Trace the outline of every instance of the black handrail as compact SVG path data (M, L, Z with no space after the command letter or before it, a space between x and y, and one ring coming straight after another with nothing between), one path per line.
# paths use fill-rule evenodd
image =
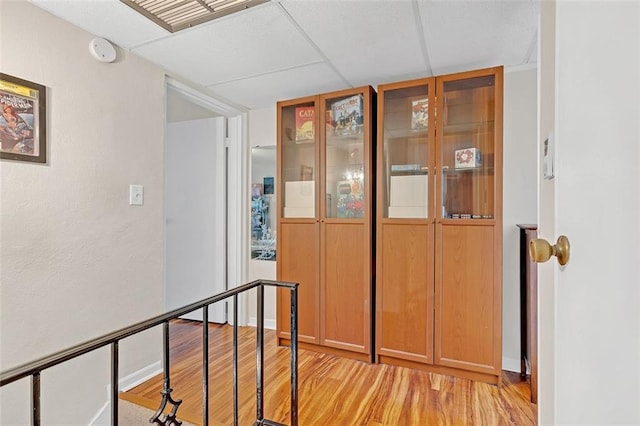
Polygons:
M117 425L118 361L118 344L121 340L162 324L164 328L165 347L163 357L165 365L165 388L163 392L170 391L168 384L168 356L167 352L168 336L168 322L199 309L203 309L203 319L207 319L208 306L230 297L234 297L234 335L237 335L237 295L258 287L257 368L257 399L258 413L257 424L274 424L262 417L263 390L261 380L263 372L263 313L263 290L265 285L275 287L290 288L291 294L291 425L297 425L297 354L298 350L297 339L297 299L298 283L267 280L257 280L216 295L124 328L17 367L0 373L0 387L31 376L32 380L32 424L40 425L40 372L108 345L112 345L111 355L112 399L112 424ZM237 359L237 337L234 337L234 395L234 400L237 399ZM203 393L208 398L208 374L204 376ZM204 408L203 413L204 420L208 419L208 408ZM237 425L237 413L234 413L234 420ZM233 408L237 411L237 400ZM207 338L203 337L203 341L207 344ZM207 322L202 321L205 329ZM209 368L203 365L205 371Z

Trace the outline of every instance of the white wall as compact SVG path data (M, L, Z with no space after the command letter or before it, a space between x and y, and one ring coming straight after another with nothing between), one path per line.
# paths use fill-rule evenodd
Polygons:
M275 106L267 108L251 110L249 114L249 142L251 147L262 146L276 146L276 121L277 119Z
M40 165L6 161L0 162L1 277L0 292L0 370L4 370L161 313L163 306L163 184L164 74L160 68L120 50L116 63L106 64L95 61L87 50L92 35L59 19L24 1L2 1L0 5L0 67L3 72L47 86L47 109L48 165ZM108 348L42 374L42 424L87 424L106 401L109 365ZM156 333L147 333L142 338L128 339L121 345L121 377L159 360L161 345ZM8 386L2 393L2 424L28 423L28 385L23 383ZM128 190L131 183L144 185L144 206L128 206Z
M537 69L506 71L504 75L503 175L503 316L502 320L503 332L503 369L520 372L520 321L519 230L515 224L536 224L537 152L536 138L537 130Z
M165 190L166 238L166 283L165 304L167 312L225 291L225 247L219 243L225 239L225 180L224 117L168 123L167 127L166 144L166 186ZM224 303L218 303L209 307L209 322L225 323ZM202 320L202 312L200 310L184 316L189 319Z
M249 143L252 148L258 146L263 147L276 145L276 112L275 107L251 110L249 114ZM260 260L249 259L248 282L259 279L265 279L276 280L276 262ZM275 329L276 313L276 302L275 289L266 287L264 295L264 305L265 327ZM247 310L250 325L255 325L257 313L256 306L256 291L251 291L247 301L248 305ZM273 220L276 220L276 200L272 200L270 207L270 213ZM250 180L253 182L253 175Z

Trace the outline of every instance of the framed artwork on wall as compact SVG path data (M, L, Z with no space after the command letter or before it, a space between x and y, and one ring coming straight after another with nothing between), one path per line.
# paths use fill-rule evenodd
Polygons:
M46 87L42 85L5 74L0 73L0 106L2 110L0 117L0 159L13 160L40 163L46 163L47 159L46 152Z

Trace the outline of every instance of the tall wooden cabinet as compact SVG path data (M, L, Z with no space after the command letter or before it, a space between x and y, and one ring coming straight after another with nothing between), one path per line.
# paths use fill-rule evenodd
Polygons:
M380 362L407 366L497 383L501 382L502 168L502 67L378 86L377 219L376 288L376 358Z
M374 153L375 92L370 86L277 103L278 167L277 183L280 187L277 232L277 279L299 282L299 346L368 361L372 359L373 245ZM289 292L279 291L277 297L277 335L280 344L289 344Z

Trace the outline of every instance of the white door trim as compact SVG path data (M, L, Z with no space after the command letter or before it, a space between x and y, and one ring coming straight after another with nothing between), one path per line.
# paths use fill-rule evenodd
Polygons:
M228 288L233 288L246 283L248 274L249 244L249 218L248 214L249 198L249 150L247 124L247 113L229 118L227 122L228 171L228 205L227 244L229 257L228 261L227 278ZM238 325L245 326L248 322L248 294L245 293L238 298ZM233 305L232 302L229 306L229 323L233 323Z

